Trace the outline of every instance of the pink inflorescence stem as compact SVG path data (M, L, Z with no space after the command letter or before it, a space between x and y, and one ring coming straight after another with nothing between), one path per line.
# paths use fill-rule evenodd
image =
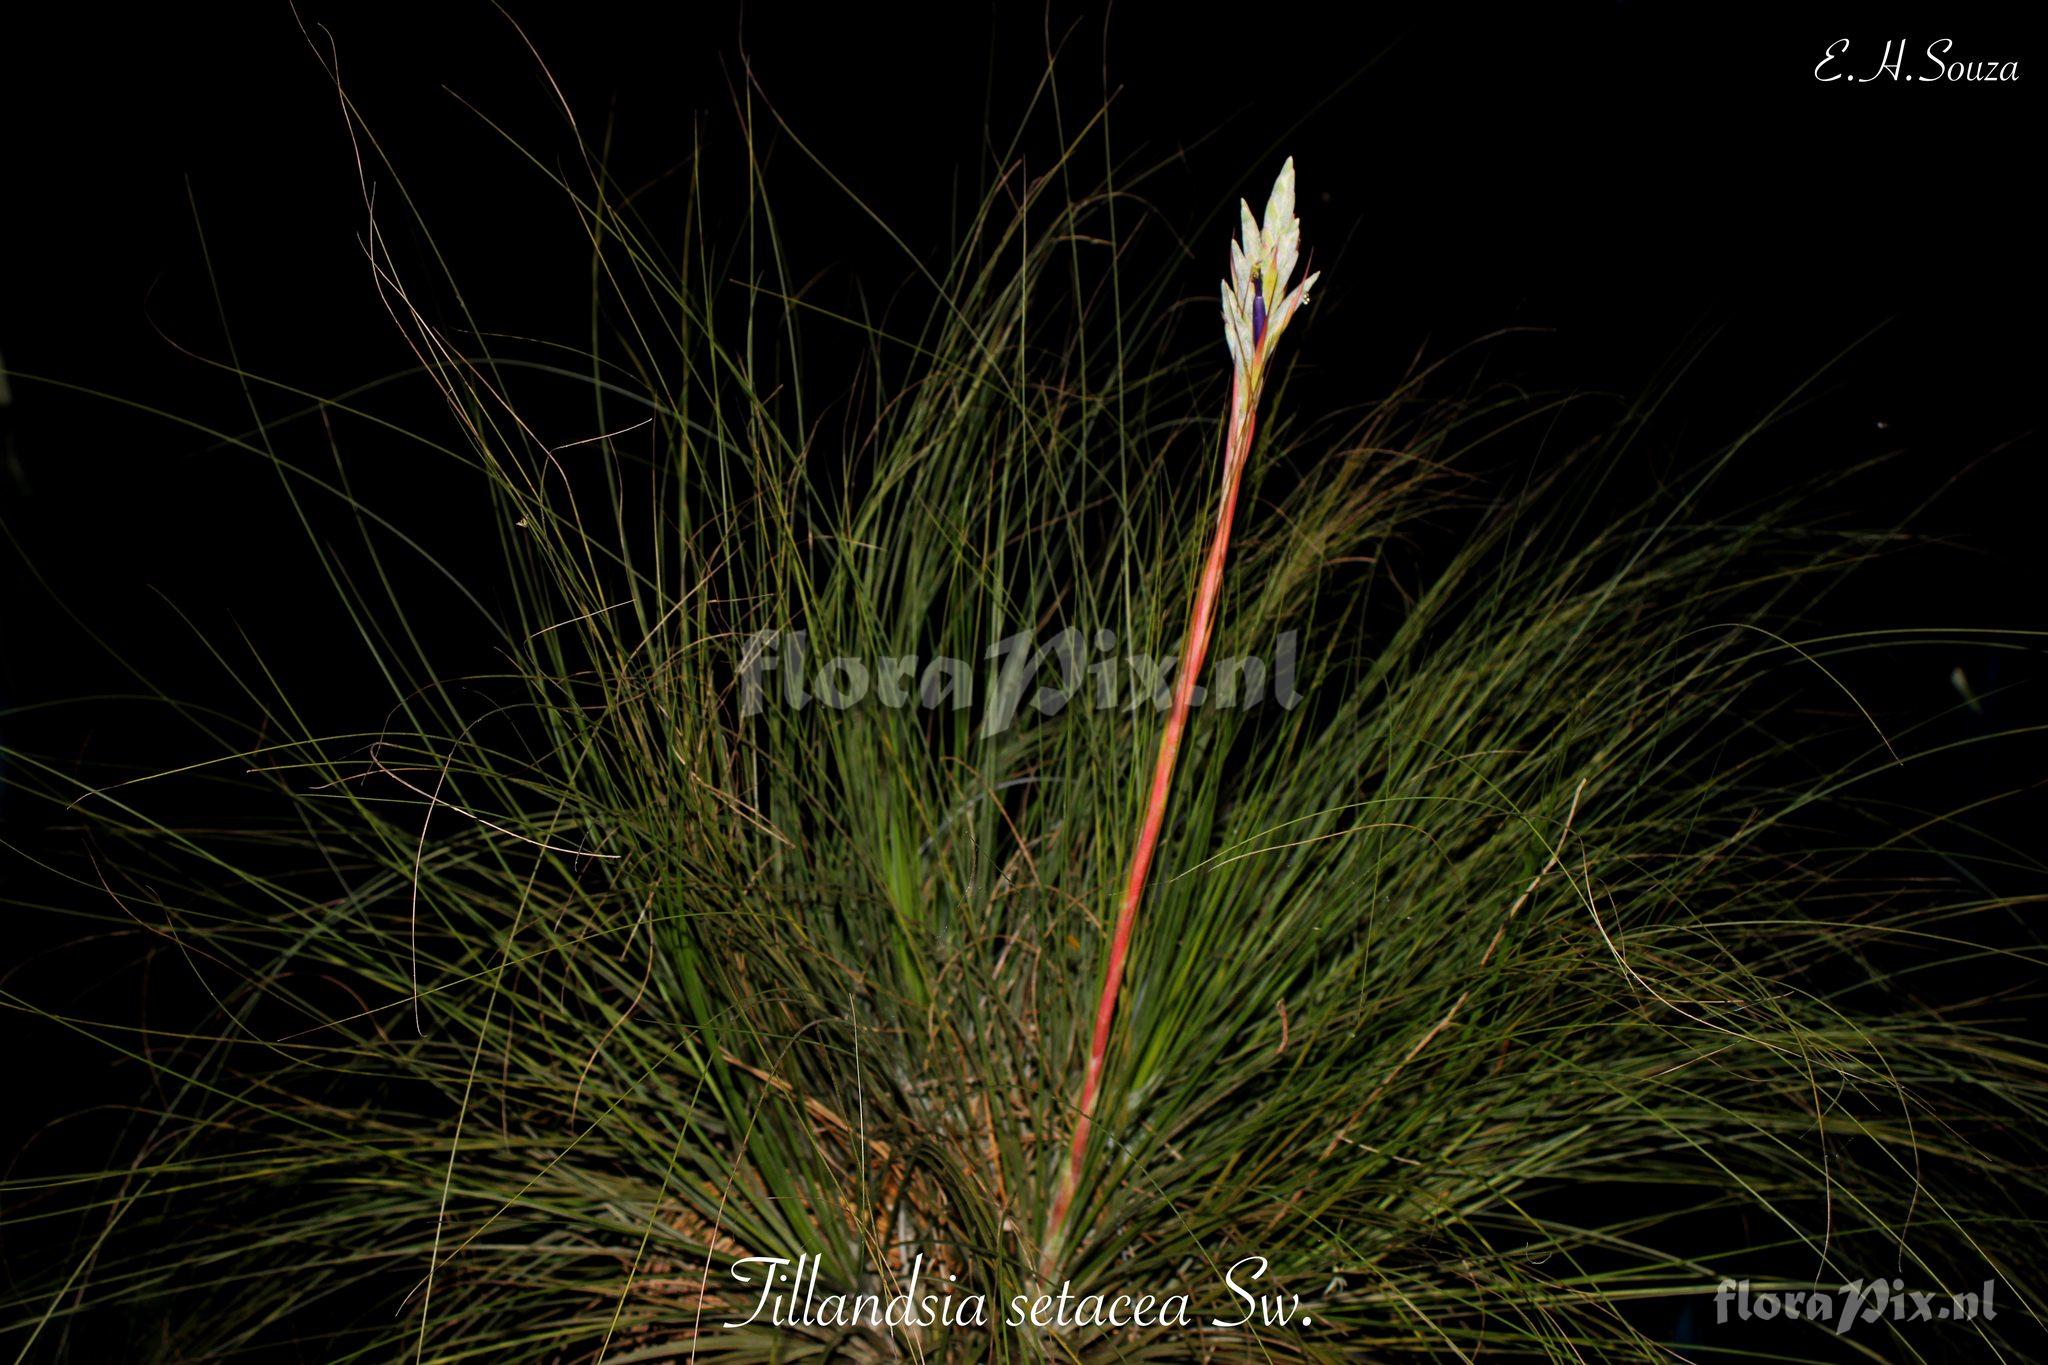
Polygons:
M1217 613L1241 476L1252 444L1266 362L1277 339L1317 276L1312 275L1290 295L1281 297L1296 262L1300 227L1293 214L1294 176L1291 158L1283 169L1267 205L1263 228L1243 208L1243 240L1232 249L1233 279L1224 283L1223 308L1233 367L1231 406L1224 436L1224 472L1216 526L1197 589L1171 703L1153 771L1152 782L1113 931L1103 985L1096 1011L1069 1160L1049 1215L1047 1255L1056 1255L1062 1229L1084 1168L1118 998L1136 918L1165 817L1174 772L1192 704L1197 678L1207 653ZM1268 288L1277 300L1269 309Z

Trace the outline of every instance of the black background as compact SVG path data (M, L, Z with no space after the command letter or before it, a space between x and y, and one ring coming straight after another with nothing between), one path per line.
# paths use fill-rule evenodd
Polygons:
M1899 450L1870 525L1936 498L1916 528L1958 542L1965 554L1881 585L1884 616L2041 625L2039 505L2025 492L2041 373L2038 136L2029 28L2001 10L1882 13L1873 8L1602 4L1504 7L1268 7L1203 19L1173 8L908 7L510 6L593 139L613 120L618 177L629 184L677 171L695 141L728 150L749 75L795 133L919 251L941 251L955 198L989 173L986 128L1007 129L1058 47L1069 127L1110 87L1112 139L1133 160L1184 159L1146 188L1170 222L1211 229L1185 257L1189 299L1212 289L1229 197L1260 197L1283 150L1298 157L1308 238L1325 276L1312 358L1328 402L1363 402L1387 390L1417 351L1438 355L1508 325L1548 329L1500 347L1493 365L1537 385L1630 392L1701 343L1687 392L1700 447L1734 433L1873 330L1821 386L1832 400L1776 457L1816 471ZM223 312L245 365L326 392L394 371L409 359L371 290L351 145L314 48L333 41L343 79L423 207L486 326L577 342L586 320L587 260L560 202L479 115L560 160L567 150L553 93L516 30L492 6L456 3L241 4L11 16L0 30L0 89L8 138L0 183L0 355L17 374L44 375L239 428L238 389L192 357L224 355ZM210 626L257 623L280 654L318 650L325 624L304 612L310 558L262 466L155 423L17 378L0 497L6 523L63 600L102 630L176 624L151 597L163 594ZM800 269L885 299L911 272L900 253L774 132L766 140L781 226ZM56 633L8 556L0 699L62 695L96 681L101 667ZM1887 37L1915 52L1944 35L1964 54L2020 58L2022 80L2004 84L1816 83L1812 69L1834 37L1855 45L1837 70L1868 71ZM365 475L434 480L435 470L366 457ZM205 229L219 303L198 240Z
M1484 8L1252 8L1233 18L1133 6L1050 15L1032 6L670 8L512 5L591 137L614 116L618 175L629 184L681 167L694 140L728 147L748 72L794 131L916 249L939 250L955 196L987 174L986 127L1007 128L1058 46L1071 127L1108 82L1113 140L1138 161L1185 153L1148 191L1174 221L1212 228L1185 265L1191 299L1221 271L1213 211L1241 192L1258 201L1283 150L1298 157L1308 237L1326 277L1312 358L1333 399L1361 402L1385 391L1418 349L1439 354L1506 325L1552 329L1506 346L1495 363L1537 383L1628 392L1705 340L1695 371L1702 439L1734 433L1875 327L1879 331L1826 379L1832 421L1785 453L1821 469L1897 448L1900 496L1942 499L1923 525L1980 553L1927 602L1947 620L2040 624L2038 516L2022 488L2039 388L2038 111L2027 30L1999 10L1910 18L1863 6L1758 8L1605 4ZM480 113L554 156L566 151L552 91L512 25L489 5L260 4L73 11L0 28L0 89L6 101L0 352L9 365L230 425L238 390L178 350L222 356L224 310L244 364L267 375L329 391L392 371L408 359L370 287L350 143L313 47L333 41L344 80L419 199L486 324L576 342L589 280L572 221ZM295 574L249 569L295 553L299 528L277 523L264 470L194 439L19 379L1 495L10 525L66 599L104 629L148 611L137 594L157 589L196 611L240 597L248 613L290 616ZM778 212L798 265L885 295L911 272L900 254L772 132ZM1812 69L1833 37L1853 39L1841 70L1867 70L1890 36L1914 52L1948 34L1963 54L2020 57L2022 80L2006 84L1819 84ZM8 578L7 696L37 695L81 661L54 660ZM220 288L216 306L194 223L204 227Z
M1202 225L1229 194L1260 200L1283 151L1298 158L1305 233L1326 276L1303 345L1326 401L1362 403L1390 388L1418 349L1439 354L1507 326L1533 327L1488 362L1540 386L1633 392L1680 356L1698 354L1678 404L1673 468L1740 430L1853 344L1770 457L1788 481L1895 451L1882 476L1847 485L1830 511L1875 527L1912 522L1927 543L1858 578L1827 607L1829 623L2047 626L2048 534L2036 481L2041 383L2039 55L2031 29L1999 9L1590 4L1483 9L1253 5L1242 10L929 7L510 5L592 137L616 116L615 170L629 184L679 167L695 139L728 146L747 85L917 249L939 251L957 188L988 173L987 127L1007 128L1058 46L1070 123L1111 88L1113 140L1138 159L1182 158L1149 188L1168 220ZM0 742L80 765L177 762L191 742L114 703L4 714L20 704L134 688L71 619L84 619L170 691L233 706L236 697L180 617L217 636L247 630L317 712L348 725L362 665L332 645L336 620L303 533L263 464L111 403L34 382L41 375L239 428L239 390L198 358L224 354L222 310L248 368L327 392L400 369L409 357L375 299L359 240L366 220L344 124L314 48L333 43L346 84L415 192L487 325L578 342L589 275L573 219L473 108L546 150L565 148L552 90L506 17L485 4L306 2L11 14L0 22L0 355L15 375L1 474L0 641ZM778 134L769 140L779 214L799 266L884 296L911 272L897 249ZM54 1007L99 1010L128 985L117 950L50 953L75 930L62 920L9 912L8 982ZM1852 39L1846 71L1867 72L1887 37L1916 53L1943 35L1964 55L2019 59L2016 84L1818 84L1812 71L1830 40ZM100 1089L98 1054L61 1030L7 1015L8 1049L49 1073L14 1112L21 1131ZM362 451L355 469L460 548L463 488L414 453ZM1987 674L1992 660L1961 650L1866 679L1875 708L1906 719L1950 703L1949 667ZM66 840L0 771L0 837L43 850ZM1980 785L2030 785L2034 759L2014 752L1947 775L1958 800ZM1208 230L1184 261L1189 298L1212 291L1227 232ZM2019 692L1996 719L2025 724L2041 707ZM2009 833L2031 840L2035 818L2022 806Z

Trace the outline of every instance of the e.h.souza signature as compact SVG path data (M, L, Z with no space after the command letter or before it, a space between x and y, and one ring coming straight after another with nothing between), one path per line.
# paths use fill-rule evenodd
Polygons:
M1850 69L1850 38L1841 38L1829 44L1812 74L1819 83L1835 82L1868 83L1882 80L1914 82L2002 82L2019 80L2019 62L2015 59L1966 59L1956 57L1954 40L1943 36L1928 44L1913 70L1904 70L1908 39L1885 40L1881 60L1868 72L1860 75Z

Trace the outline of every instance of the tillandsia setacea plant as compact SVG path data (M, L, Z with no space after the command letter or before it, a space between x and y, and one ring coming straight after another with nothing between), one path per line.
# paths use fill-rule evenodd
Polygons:
M1810 618L1879 539L1814 523L1770 476L1771 422L1746 411L1729 431L1666 421L1663 391L1624 409L1495 383L1460 354L1407 373L1345 367L1331 405L1297 402L1275 348L1303 302L1291 161L1234 246L1222 300L1233 381L1216 482L1213 306L1140 198L1186 163L1131 164L1041 94L944 248L886 263L913 281L883 318L821 297L811 261L779 231L771 187L816 165L772 111L693 151L687 174L623 186L570 119L540 152L534 224L567 223L572 322L464 284L462 240L424 231L434 188L408 182L351 98L373 289L408 348L402 375L321 395L218 362L247 418L165 418L174 433L282 479L278 515L303 518L332 592L295 605L328 628L314 669L247 652L233 621L200 635L240 688L224 705L184 705L146 678L91 721L135 704L172 758L137 772L6 746L12 793L47 797L49 838L12 861L4 893L22 914L84 918L190 988L143 1019L93 1013L10 974L0 1005L109 1056L126 1101L101 1145L62 1127L0 1176L0 1328L22 1361L1155 1362L1692 1358L1721 1281L2003 1285L1995 1319L1734 1342L1743 1353L2026 1351L2046 1255L2048 1058L2011 1020L2044 959L2025 922L2045 879L2034 851L1974 840L1968 818L1882 784L2005 737L1916 722L1879 737L1841 688L1876 655L1944 638L1849 635ZM1008 726L986 724L990 647L1030 631L1021 705ZM1301 698L1280 699L1278 640L1299 641ZM856 1306L911 1293L917 1321L870 1321ZM1256 1312L1222 1287L1256 1257ZM1071 1288L1057 1323L1012 1310ZM1922 991L1943 970L1968 976L1966 1000ZM1170 692L1131 661L1179 658Z
M1281 336L1320 276L1314 272L1288 292L1300 255L1300 224L1295 212L1295 165L1289 156L1277 176L1264 208L1263 225L1245 201L1240 201L1241 231L1230 247L1231 274L1220 286L1224 334L1232 363L1229 409L1223 427L1220 494L1212 540L1201 570L1142 819L1116 914L1078 1105L1070 1158L1064 1182L1052 1205L1047 1239L1049 1262L1056 1261L1062 1227L1081 1176L1130 941L1165 817L1175 768L1199 676L1206 658L1221 592L1240 485L1253 442L1266 370Z

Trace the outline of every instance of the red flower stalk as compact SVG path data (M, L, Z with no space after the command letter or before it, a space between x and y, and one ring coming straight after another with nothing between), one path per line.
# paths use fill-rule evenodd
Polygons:
M1136 917L1165 816L1175 767L1191 708L1194 688L1208 648L1221 591L1239 485L1255 431L1258 402L1268 361L1279 338L1318 277L1312 273L1290 295L1284 292L1298 260L1299 224L1294 212L1294 167L1291 157L1281 169L1265 208L1263 228L1241 201L1242 238L1231 245L1232 278L1221 286L1226 339L1233 361L1233 385L1224 441L1222 489L1216 527L1198 585L1150 791L1115 924L1083 1082L1069 1164L1050 1214L1047 1247L1055 1248L1084 1165L1120 987Z

